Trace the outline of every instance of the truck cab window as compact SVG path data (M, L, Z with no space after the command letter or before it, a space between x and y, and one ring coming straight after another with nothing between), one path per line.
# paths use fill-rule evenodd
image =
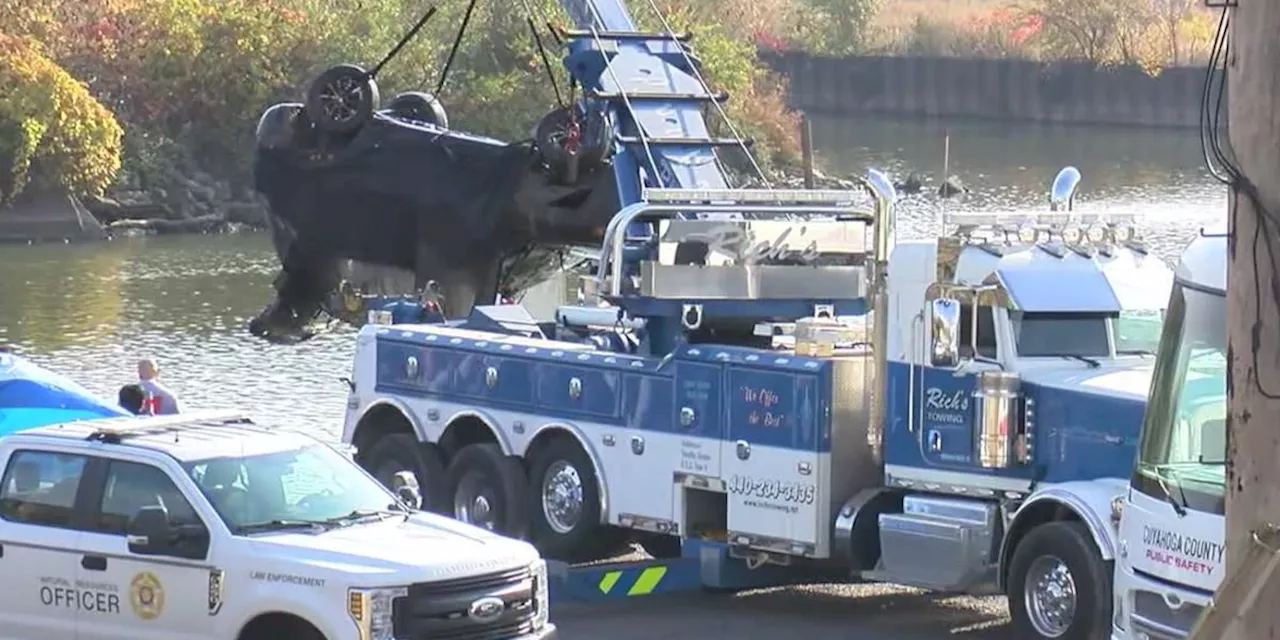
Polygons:
M997 341L994 320L994 312L991 306L978 306L977 338L977 356L993 359L997 357ZM973 305L969 303L962 303L960 311L960 322L959 353L961 357L968 358L974 357L973 340Z
M145 464L113 460L110 464L103 492L99 519L94 528L99 533L125 535L129 521L145 506L162 506L166 508L171 522L176 525L191 525L201 523L190 504L165 472L157 467Z
M1080 313L1047 313L1013 312L1011 318L1018 356L1023 357L1045 357L1072 356L1098 358L1110 357L1109 331L1106 314Z
M86 457L49 452L28 450L15 452L7 465L4 478L0 483L0 516L7 521L44 526L73 527L73 512L79 486L87 461Z

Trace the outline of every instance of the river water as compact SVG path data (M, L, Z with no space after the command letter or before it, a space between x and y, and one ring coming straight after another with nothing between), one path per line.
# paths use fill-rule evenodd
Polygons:
M142 355L159 358L164 377L190 408L244 408L265 421L331 438L339 434L345 403L345 387L338 379L350 371L354 331L342 328L297 345L271 345L250 336L243 326L268 300L276 267L267 236L253 235L134 238L93 245L0 246L0 343L64 374L109 397L134 376L133 363ZM999 209L1043 209L1049 182L1063 165L1074 164L1085 175L1076 209L1135 213L1143 216L1145 231L1159 253L1169 259L1203 227L1223 223L1226 209L1226 190L1206 174L1196 133L1179 131L1026 127L1003 124L954 124L845 119L813 121L821 165L832 174L859 173L868 167L880 167L897 176L915 170L935 179L942 174L945 137L950 139L950 173L960 176L972 191L959 202L947 202L953 210ZM923 195L908 198L901 207L900 235L922 238L937 232L940 204L935 198Z

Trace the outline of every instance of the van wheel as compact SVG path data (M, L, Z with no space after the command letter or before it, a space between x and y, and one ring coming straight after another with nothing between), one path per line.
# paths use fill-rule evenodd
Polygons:
M1080 522L1060 521L1040 525L1031 530L1018 545L1011 559L1007 593L1013 626L1019 638L1052 640L1101 640L1109 638L1112 612L1112 571L1110 562L1103 561L1087 528Z
M439 513L449 513L446 486L446 475L438 449L432 444L419 442L413 434L403 433L394 433L378 437L366 452L357 452L357 461L381 483L391 489L395 473L402 471L412 471L419 482L423 510Z
M530 490L531 536L534 543L544 555L553 559L574 562L595 560L615 552L623 541L622 531L601 524L601 499L597 477L591 460L577 443L567 438L554 438L530 457Z
M523 497L527 491L527 484L518 461L503 455L500 448L493 444L471 444L459 450L451 462L446 475L453 515L457 519L510 537L522 537L528 529L528 518Z

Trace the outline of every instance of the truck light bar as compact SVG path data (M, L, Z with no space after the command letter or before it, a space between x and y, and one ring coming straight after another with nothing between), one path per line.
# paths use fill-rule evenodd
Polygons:
M962 226L983 226L1015 228L1030 225L1041 227L1055 227L1078 226L1136 224L1137 216L1133 214L1098 213L1082 213L1071 211L1059 211L1057 212L1011 213L954 212L944 215L944 224Z
M867 196L863 192L852 190L756 189L684 189L651 188L643 190L642 199L652 203L707 203L726 204L749 203L812 203L841 204L852 203Z
M94 436L113 435L121 435L137 432L147 432L186 424L212 422L222 422L248 419L244 412L235 410L211 410L152 417L146 416L132 416L102 420L100 424L95 425Z

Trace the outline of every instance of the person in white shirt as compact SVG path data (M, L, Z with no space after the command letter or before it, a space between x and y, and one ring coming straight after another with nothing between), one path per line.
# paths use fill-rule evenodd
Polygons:
M137 367L139 384L146 393L149 413L156 415L178 414L181 410L179 401L174 393L158 380L159 370L157 363L150 358L139 360Z

